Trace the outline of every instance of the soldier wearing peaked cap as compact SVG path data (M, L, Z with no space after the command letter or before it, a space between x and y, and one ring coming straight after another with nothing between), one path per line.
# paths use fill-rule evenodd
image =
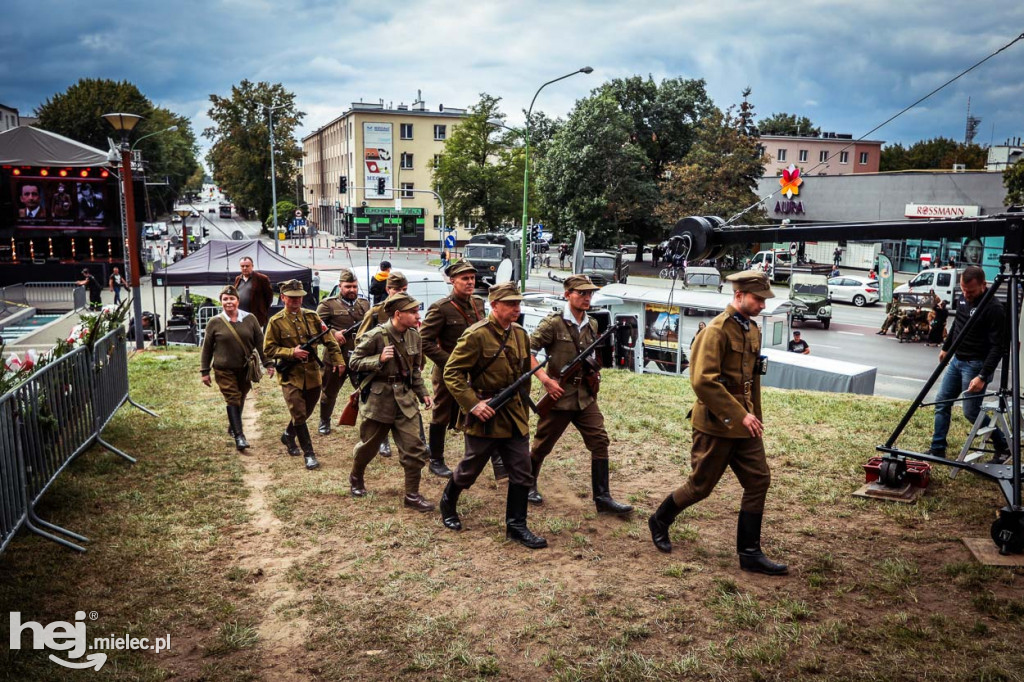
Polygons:
M428 311L420 331L423 341L423 352L435 363L431 378L434 391L434 407L429 430L430 472L440 477L450 478L452 474L444 459L446 431L454 426L459 413L458 407L445 385L443 378L444 367L459 338L467 328L485 318L484 301L473 296L477 270L468 260L461 259L446 267L445 272L452 284L451 295L434 302Z
M301 308L303 298L306 294L300 281L290 280L280 284L280 291L285 307L268 321L264 344L264 353L270 359L299 361L287 373L279 372L278 378L292 419L280 440L288 449L289 456L304 455L306 468L312 470L319 466L306 422L320 397L321 377L318 364L313 357L318 345L326 348L326 360L331 363L338 374L344 372L345 364L339 345L329 333L316 342L311 352L300 348L326 328L316 312ZM301 449L296 446L296 438Z
M335 296L329 297L320 302L316 312L324 323L330 328L335 339L341 347L346 365L355 346L355 331L347 335L343 332L361 322L366 315L369 308L368 300L358 297L358 281L350 269L342 269L339 275L339 293ZM338 374L331 363L325 362L322 373L323 389L320 404L320 418L318 432L323 435L328 435L331 431L330 421L340 389L344 383L347 373Z
M551 411L540 417L531 449L531 460L534 477L538 477L543 462L570 424L574 425L591 454L591 477L593 498L598 512L620 514L631 512L633 507L614 501L609 490L609 440L595 390L596 370L588 368L563 385L559 382L559 372L598 338L598 323L587 315L593 293L599 289L584 275L572 275L563 281L566 303L564 309L553 313L540 322L531 337L531 347L534 354L543 350L549 359L547 368L538 372L537 376L551 397L557 401ZM528 499L537 505L543 502L535 481Z
M470 326L458 341L445 366L443 376L447 388L464 413L473 415L475 420L464 427L465 454L446 486L439 505L444 526L453 530L463 529L456 505L461 491L471 487L493 454L501 456L509 477L506 511L506 537L531 549L547 547L546 540L533 534L527 526L527 497L533 478L529 457L529 428L527 407L521 395L516 395L496 412L487 402L530 370L533 360L529 350L529 339L525 330L515 322L519 315L522 298L513 282L490 286L491 313L487 318Z
M728 467L732 469L743 488L737 531L737 549L741 569L772 575L786 574L788 567L767 559L760 547L762 519L770 478L764 445L760 387L763 364L760 360L761 335L754 318L764 309L765 299L773 296L766 273L758 271L743 271L726 277L733 287L733 302L695 338L690 365L691 382L697 400L691 412L693 431L691 458L692 471L686 482L667 497L648 520L653 542L660 551L670 552L669 527L681 511L707 497Z
M397 293L386 299L384 306L389 318L385 323L374 328L361 338L350 359L352 371L370 375L363 379L360 412L363 418L359 428L360 439L354 449L354 460L350 478L352 496L366 496L364 477L366 467L378 453L380 444L389 432L393 435L399 454L399 461L405 472L405 506L420 512L432 511L434 506L422 497L419 491L422 468L426 465L427 455L423 441L419 402L431 407L432 401L424 385L420 372L421 342L417 327L419 323L419 302L407 294Z

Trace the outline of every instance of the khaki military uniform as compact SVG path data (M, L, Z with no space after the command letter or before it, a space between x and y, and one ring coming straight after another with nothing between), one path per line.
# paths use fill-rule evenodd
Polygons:
M726 468L732 468L744 490L741 505L741 512L762 513L771 479L762 437L752 437L742 422L748 413L762 419L760 392L760 375L755 371L761 345L760 331L755 321L749 319L746 331L738 320L739 314L730 304L723 313L717 316L695 340L690 364L691 382L698 400L692 409L693 441L691 456L692 471L686 483L672 493L673 501L680 507L687 507L707 497L721 478Z
M420 331L423 342L423 353L434 362L431 379L434 395L434 403L431 424L452 427L458 415L458 407L444 383L443 371L448 359L458 340L469 326L484 319L485 311L483 300L471 295L468 300L460 300L451 295L437 301L431 306L426 315Z
M487 319L471 325L457 342L445 366L443 377L447 388L464 413L468 414L479 401L490 399L530 369L531 360L528 335L522 327L514 323L507 330L501 328L491 314ZM529 430L527 406L518 394L487 422L475 421L463 429L465 434L465 456L455 470L452 481L463 490L473 484L492 454L499 454L508 472L510 485L531 486L534 480L529 458L528 436Z
M255 316L240 310L238 322L231 323L224 314L217 315L208 321L205 331L201 357L201 376L209 376L212 367L214 380L221 392L227 405L242 408L252 385L248 378L248 363L249 355L245 349L256 349L264 365L270 364L264 354L263 333ZM227 326L232 326L240 339L241 343Z
M374 327L382 325L390 319L385 311L384 306L384 300L369 309L362 319L362 323L356 333L355 340L357 344L361 341L362 337Z
M563 386L564 394L556 403L546 417L540 417L531 449L531 456L536 470L551 451L570 423L576 427L593 459L608 459L609 440L604 425L604 419L594 396L580 373L574 380ZM597 321L591 318L581 329L575 322L565 319L563 312L555 312L543 319L531 336L531 347L534 352L544 350L548 356L547 373L554 379L559 380L561 369L598 338Z
M281 311L268 320L263 352L269 359L276 360L290 359L293 355L293 349L317 335L324 328L321 319L313 310L300 309L299 313L291 314L286 310ZM277 374L294 425L305 424L320 396L321 384L320 368L312 356L292 367L286 380L281 373ZM321 346L326 348L325 360L336 366L346 366L341 351L335 339L329 334L320 339L315 345L314 352Z
M351 305L339 295L324 299L318 306L316 312L324 323L333 331L345 331L361 321L365 317L370 305L365 299L356 299ZM346 378L346 373L337 374L332 363L325 360L321 375L322 381L321 415L329 418L334 409L338 394ZM356 348L355 332L347 335L345 344L341 349L344 360L347 366L351 354Z
M881 327L879 332L881 335L885 335L891 327L894 331L896 329L898 322L900 309L898 300L894 298L886 307L886 317Z
M371 330L360 339L350 358L350 371L357 373L375 373L368 386L369 390L359 409L363 418L359 427L360 439L355 447L353 472L361 478L363 471L377 454L380 445L389 433L393 434L399 453L399 461L405 471L405 488L407 494L418 493L421 471L427 460L427 452L421 436L422 430L419 406L427 394L420 370L421 340L417 329L411 328L400 334L389 320ZM394 357L381 364L380 355L387 344L397 346Z

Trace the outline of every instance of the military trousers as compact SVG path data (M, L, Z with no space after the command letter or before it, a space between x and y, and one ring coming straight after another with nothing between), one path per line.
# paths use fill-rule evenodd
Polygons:
M505 438L490 438L465 435L465 454L455 469L452 480L458 486L464 489L472 486L492 456L500 457L508 473L510 485L532 486L535 480L533 475L529 449L529 439L527 435Z
M335 407L338 395L347 377L347 371L340 374L335 371L335 366L330 363L325 361L322 370L322 392L320 400L321 414L328 418L332 413Z
M242 407L246 397L253 386L247 377L247 367L236 369L213 369L214 379L228 406Z
M296 425L305 424L311 415L320 397L321 389L320 385L312 387L299 388L289 384L281 385L285 402L288 408L292 423Z
M362 477L368 464L377 456L380 445L390 432L398 449L398 460L405 472L405 490L407 494L418 493L422 469L426 464L428 457L426 448L421 437L421 416L410 419L399 413L392 424L364 418L359 425L359 441L354 448L353 473Z
M727 438L710 435L695 429L693 433L693 444L691 452L691 473L686 482L672 493L673 501L682 508L690 506L709 496L727 468L731 468L744 489L740 508L742 512L762 513L771 478L762 438Z
M604 424L604 419L596 400L582 410L551 410L546 417L540 417L531 448L531 459L542 463L570 424L574 425L582 437L585 445L594 460L608 459L609 439Z
M457 403L451 395L442 379L432 379L433 388L434 390L432 415L431 420L431 425L445 425L446 428L452 428L459 414L460 409Z

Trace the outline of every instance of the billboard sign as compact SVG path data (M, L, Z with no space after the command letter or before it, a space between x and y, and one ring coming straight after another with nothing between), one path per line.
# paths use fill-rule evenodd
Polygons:
M379 123L364 122L363 127L364 169L364 194L367 199L392 199L393 162L392 143L392 123ZM381 177L384 181L385 190L382 194L378 190Z

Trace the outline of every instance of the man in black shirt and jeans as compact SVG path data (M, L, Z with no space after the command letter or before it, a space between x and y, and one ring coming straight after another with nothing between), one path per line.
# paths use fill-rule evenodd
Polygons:
M810 352L808 343L802 340L800 331L793 331L793 339L788 344L788 351L801 354L809 354Z
M962 295L957 301L953 326L943 343L939 356L940 362L946 358L953 341L972 317L979 317L962 341L946 369L936 400L933 437L928 454L945 458L947 445L946 438L950 423L953 401L964 392L967 396L962 402L963 414L973 425L981 409L984 391L1001 359L1006 344L1003 306L997 299L993 298L982 309L978 307L986 291L985 271L979 266L969 266L963 271L960 281ZM994 462L1001 463L1007 459L1009 451L1004 435L997 429L991 434L995 450Z

